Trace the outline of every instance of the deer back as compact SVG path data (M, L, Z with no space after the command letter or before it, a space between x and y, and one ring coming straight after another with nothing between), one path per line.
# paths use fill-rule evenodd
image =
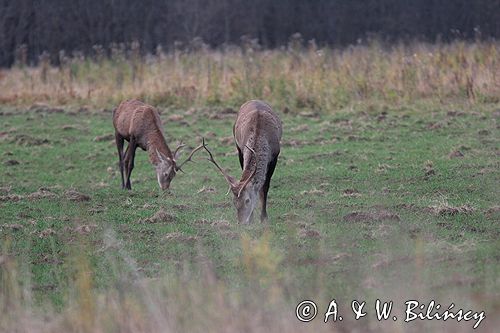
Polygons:
M128 140L132 136L136 138L138 145L146 151L148 144L152 144L157 147L162 147L161 151L167 155L170 159L172 154L165 141L161 120L158 112L154 107L137 100L128 100L121 103L113 113L113 123L116 130L120 135ZM158 141L156 142L147 142L149 141Z
M275 114L267 103L257 100L253 100L246 103L241 107L237 118L233 128L233 133L237 146L242 150L245 145L249 145L259 154L260 147L269 149L271 156L276 156L280 151L280 142L282 134L282 126L280 118ZM265 145L266 147L261 147Z

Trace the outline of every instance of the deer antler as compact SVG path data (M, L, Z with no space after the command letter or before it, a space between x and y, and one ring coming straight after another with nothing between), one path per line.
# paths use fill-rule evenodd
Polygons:
M176 149L174 153L173 152L174 159L175 157L176 156L177 156L178 151L186 145L182 143L182 140L179 145Z
M257 171L257 156L255 151L247 145L245 145L246 148L250 150L253 154L255 158L255 167L251 175L248 177L247 178L240 188L238 194L238 198L241 194L241 193L243 190L245 188L255 175Z
M210 157L207 159L210 161L215 165L222 174L228 183L233 187L237 184L235 184L235 179L222 169L219 165L215 160L212 154L208 148L205 143L205 139L203 137L202 142L203 142L202 146L208 153Z
M192 151L186 160L179 165L175 164L175 167L176 171L180 171L184 173L184 172L181 168L183 165L190 161L193 162L192 159L193 155L199 150L204 147L204 142L203 140L203 144L199 146L192 150ZM186 146L183 144L181 144L176 150L174 154L174 156L181 147Z

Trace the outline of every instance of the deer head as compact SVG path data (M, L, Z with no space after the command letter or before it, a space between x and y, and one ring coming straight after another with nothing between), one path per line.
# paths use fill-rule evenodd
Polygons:
M236 208L237 212L238 221L244 224L251 223L253 219L253 214L252 214L257 202L257 193L250 184L257 171L257 162L254 169L251 173L247 173L247 175L239 181L230 175L218 165L205 143L204 138L202 147L207 151L210 156L208 160L212 162L223 175L230 187L230 190L233 195L233 202ZM255 152L252 148L245 146L248 149L256 156Z
M196 151L197 151L204 147L201 145L194 149L193 150L185 161L177 165L177 161L181 153L181 150L185 145L181 143L176 149L173 155L173 159L160 152L157 148L156 151L159 161L159 163L155 166L156 170L158 183L162 190L167 190L169 187L172 180L175 176L178 171L184 172L181 167L189 161L192 161L192 157Z

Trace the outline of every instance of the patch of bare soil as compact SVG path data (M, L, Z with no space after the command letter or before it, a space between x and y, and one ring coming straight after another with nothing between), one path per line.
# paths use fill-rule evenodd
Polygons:
M110 141L114 139L114 135L112 134L104 134L106 135L97 136L92 140L95 142L103 142Z
M465 116L466 114L465 112L459 111L448 111L447 114L448 117L458 117Z
M459 150L455 150L451 152L448 156L450 159L453 158L463 158L464 156L464 154Z
M356 197L360 197L361 195L361 194L358 190L354 189L345 189L342 194L342 196L347 197L351 197L355 198Z
M360 212L358 211L352 212L344 216L343 219L346 222L362 222L367 223L375 221L400 221L400 217L396 214L384 209L379 210L372 212Z
M15 194L9 194L1 196L0 197L0 202L5 202L9 201L16 202L22 200L23 198L22 196Z
M187 235L183 233L179 232L172 232L167 234L162 238L163 240L164 241L169 242L173 241L180 242L193 243L197 241L199 237Z
M102 213L106 211L107 209L108 208L102 205L96 205L88 210L88 212L92 215Z
M350 135L347 137L348 141L360 141L364 139L357 135Z
M55 230L51 229L50 227L39 232L38 235L39 238L46 238L48 237L56 234Z
M21 224L17 224L16 223L12 224L4 224L0 226L0 232L3 229L9 229L13 231L19 231L23 229L24 228Z
M203 186L200 190L197 191L198 195L200 193L215 193L217 192L215 188L211 187L207 187Z
M218 230L225 230L230 229L231 225L229 221L225 220L217 220L210 223L211 227L212 227Z
M65 196L67 200L79 202L88 201L90 201L91 197L87 195L79 192L75 190L70 189L65 192Z
M467 204L459 206L451 206L447 204L441 204L443 205L433 206L429 207L428 210L433 213L440 216L451 216L459 214L469 214L474 212L475 211L474 207L471 206Z
M173 208L180 210L187 210L191 208L189 205L183 204L175 204L177 205L173 205Z
M321 195L325 193L323 190L319 190L319 189L314 188L308 191L303 191L302 190L301 195Z
M478 130L478 135L483 136L489 135L491 132L488 130L484 129L479 131Z
M298 115L305 118L313 118L311 119L318 118L320 116L319 113L312 111L302 111L304 112L299 112Z
M200 226L212 228L218 230L229 230L231 226L230 222L226 220L220 220L212 221L205 219L201 219L194 222Z
M77 233L81 235L87 235L94 231L97 228L97 224L82 224L72 229L72 231Z
M298 237L302 239L320 239L321 237L321 235L319 231L312 229L299 229L297 233Z
M3 194L8 194L12 189L12 187L10 186L1 186L0 189L0 193Z
M47 254L43 254L36 259L32 261L32 264L36 264L34 265L41 264L47 264L60 265L64 263L64 261L51 255Z
M4 165L8 166L12 166L19 165L20 163L19 161L12 159L10 160L8 160L4 162Z
M427 128L427 129L432 130L437 130L447 126L448 125L442 122L435 122L433 123L428 123Z
M10 142L18 145L31 146L37 146L41 145L48 144L51 142L47 139L36 138L25 134L18 134L11 139Z
M53 198L57 197L57 194L45 188L40 188L39 190L30 194L25 197L30 200L35 200L47 198Z
M171 223L175 222L176 218L174 215L168 213L165 209L162 208L156 212L153 216L148 218L139 220L139 223L148 223L152 224L159 223Z

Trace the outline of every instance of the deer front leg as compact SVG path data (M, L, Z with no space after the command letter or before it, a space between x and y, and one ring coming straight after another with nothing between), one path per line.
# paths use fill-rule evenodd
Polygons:
M132 190L131 189L131 183L130 179L132 171L134 167L134 163L135 153L137 146L135 139L135 138L131 137L130 140L129 144L127 148L125 159L124 164L125 162L126 174L126 186L125 184L126 189Z
M123 190L125 188L124 173L124 165L123 161L124 157L123 151L124 143L124 138L117 132L115 132L115 140L118 152L119 160L119 166L121 177L121 185Z
M261 207L261 222L267 222L268 218L267 211L267 197L270 185L271 178L274 172L277 162L277 155L268 165L268 169L266 175L266 179L264 184L259 194L260 195Z

